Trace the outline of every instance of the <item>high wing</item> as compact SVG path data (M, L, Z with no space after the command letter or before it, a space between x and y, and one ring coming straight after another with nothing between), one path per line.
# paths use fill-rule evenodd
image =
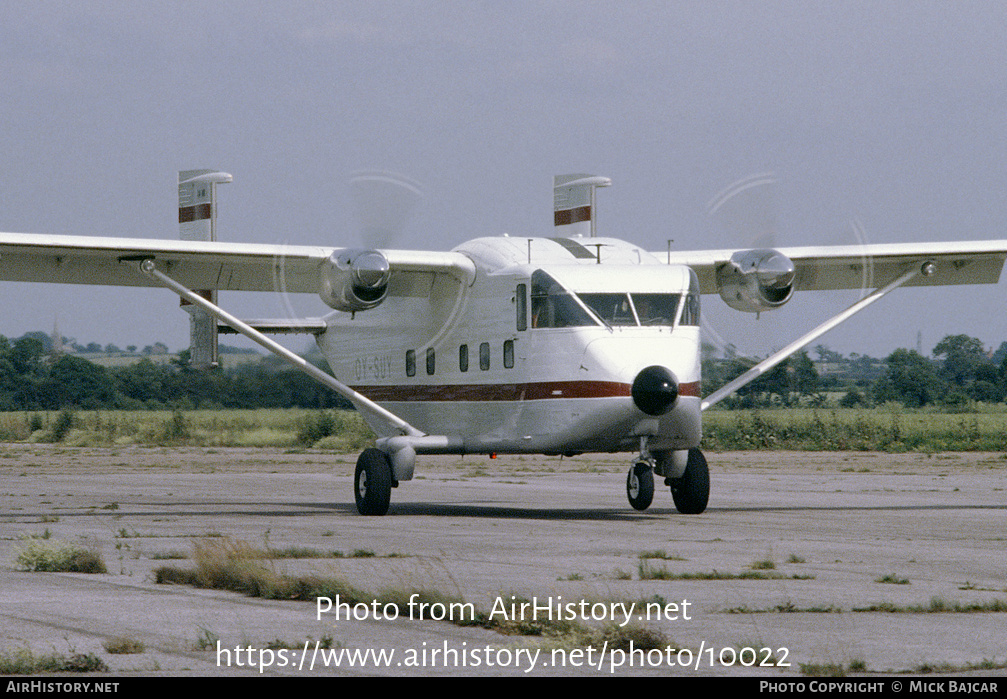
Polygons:
M406 293L419 275L449 274L463 286L475 276L473 261L461 254L412 251L368 251L302 246L220 243L216 241L132 239L11 233L0 233L0 280L30 282L167 287L188 302L235 329L347 398L362 412L388 425L390 433L420 437L424 433L259 332L254 326L231 315L194 289L319 293L332 308L362 300L354 296L358 281L379 283L381 296L395 293L396 285ZM372 284L365 291L375 291Z
M157 282L139 271L139 263L146 259L154 260L160 268L188 288L253 291L284 291L296 293L319 293L323 276L331 266L331 260L346 249L308 246L210 242L163 239L137 239L16 233L0 233L0 280L12 281L129 286L161 286ZM400 251L382 251L394 279L405 273L431 274L446 273L464 277L472 262L463 255L449 252Z
M796 290L861 289L869 293L846 309L763 360L743 374L703 399L702 409L706 409L758 377L819 337L900 286L993 284L998 282L1007 256L1007 240L990 241L779 248L770 250L667 252L667 263L688 265L697 273L701 294L719 293L730 306L740 310L758 312L782 306Z
M920 275L906 282L905 286L916 286L997 283L1007 256L1007 240L961 242L792 247L774 249L794 262L794 286L795 290L870 289L887 283L901 274L910 266L925 262L934 262L936 270L928 276ZM717 271L729 263L736 250L708 250L687 252L659 252L654 255L673 264L686 264L697 272L702 294L719 293Z

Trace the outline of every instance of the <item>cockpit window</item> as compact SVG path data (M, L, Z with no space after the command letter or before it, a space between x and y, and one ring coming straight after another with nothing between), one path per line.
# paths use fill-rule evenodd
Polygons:
M638 293L632 293L632 298L638 314L641 326L670 326L674 325L680 298L680 294Z
M699 306L698 281L688 294L675 293L615 292L592 292L582 291L576 294L568 291L546 272L538 270L533 273L531 281L531 294L532 328L588 327L599 325L595 317L609 327L655 326L672 327L678 322L683 325L699 325Z
M680 324L687 326L700 326L700 298L698 294L689 293L686 297L685 305L684 305Z
M579 297L596 315L611 326L637 326L637 320L627 293L579 293Z
M700 326L700 292L698 278L694 270L689 269L690 281L689 291L686 297L680 321L680 325L693 326Z
M532 307L532 328L557 328L598 325L583 308L574 297L549 275L541 270L533 272L531 297Z

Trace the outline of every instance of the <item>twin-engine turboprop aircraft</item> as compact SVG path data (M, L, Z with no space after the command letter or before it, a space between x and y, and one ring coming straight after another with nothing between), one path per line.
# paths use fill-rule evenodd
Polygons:
M349 399L376 432L378 442L359 456L354 481L355 502L361 514L380 515L388 511L392 487L412 478L418 454L453 454L635 452L627 478L627 495L633 508L644 510L652 503L655 475L663 478L680 513L697 514L707 508L710 475L700 447L703 411L899 286L997 283L1007 254L1007 241L675 252L650 252L629 242L594 235L595 190L611 183L607 178L578 174L556 177L553 236L474 238L449 252L220 243L213 232L216 185L232 180L227 173L199 170L179 173L180 241L0 233L0 280L166 287L179 295L192 316L192 362L203 366L215 364L217 331L240 332ZM879 282L873 292L704 399L700 390L700 296L716 294L736 310L759 313L783 306L797 290L860 289L870 277ZM317 294L333 311L324 317L274 321L240 321L216 304L217 290L274 291ZM263 333L313 333L336 378L320 371ZM389 183L382 174L362 176L379 185Z

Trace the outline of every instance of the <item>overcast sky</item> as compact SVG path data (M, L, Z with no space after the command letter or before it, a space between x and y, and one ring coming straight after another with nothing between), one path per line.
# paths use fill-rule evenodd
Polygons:
M423 184L425 200L395 247L448 249L476 235L551 235L552 175L579 171L612 177L613 186L598 193L600 232L664 251L669 238L679 250L724 243L707 204L722 187L756 173L773 172L778 244L898 242L1006 238L1007 204L1007 5L993 2L617 2L559 1L285 2L6 2L0 8L0 230L177 239L177 170L218 167L235 175L220 191L220 240L356 245L359 239L347 182L355 170L399 171ZM58 327L82 343L188 346L188 320L170 291L0 284L0 335ZM819 341L838 351L883 355L921 342L925 354L946 334L967 333L994 347L1007 338L1007 279L1001 285L939 290L901 289ZM716 333L745 351L765 354L855 301L856 293L807 293L757 321L707 296L703 310ZM326 308L315 297L296 300L223 293L221 303L245 318L322 313Z

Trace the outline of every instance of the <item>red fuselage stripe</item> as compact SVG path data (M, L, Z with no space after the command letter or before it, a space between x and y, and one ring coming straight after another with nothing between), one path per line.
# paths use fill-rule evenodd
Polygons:
M354 386L354 390L377 402L398 401L406 402L421 401L466 401L470 402L485 401L511 401L553 399L583 398L626 397L631 396L631 386L625 383L593 381L569 381L520 384L403 385L387 386ZM700 381L679 384L679 396L700 397Z

